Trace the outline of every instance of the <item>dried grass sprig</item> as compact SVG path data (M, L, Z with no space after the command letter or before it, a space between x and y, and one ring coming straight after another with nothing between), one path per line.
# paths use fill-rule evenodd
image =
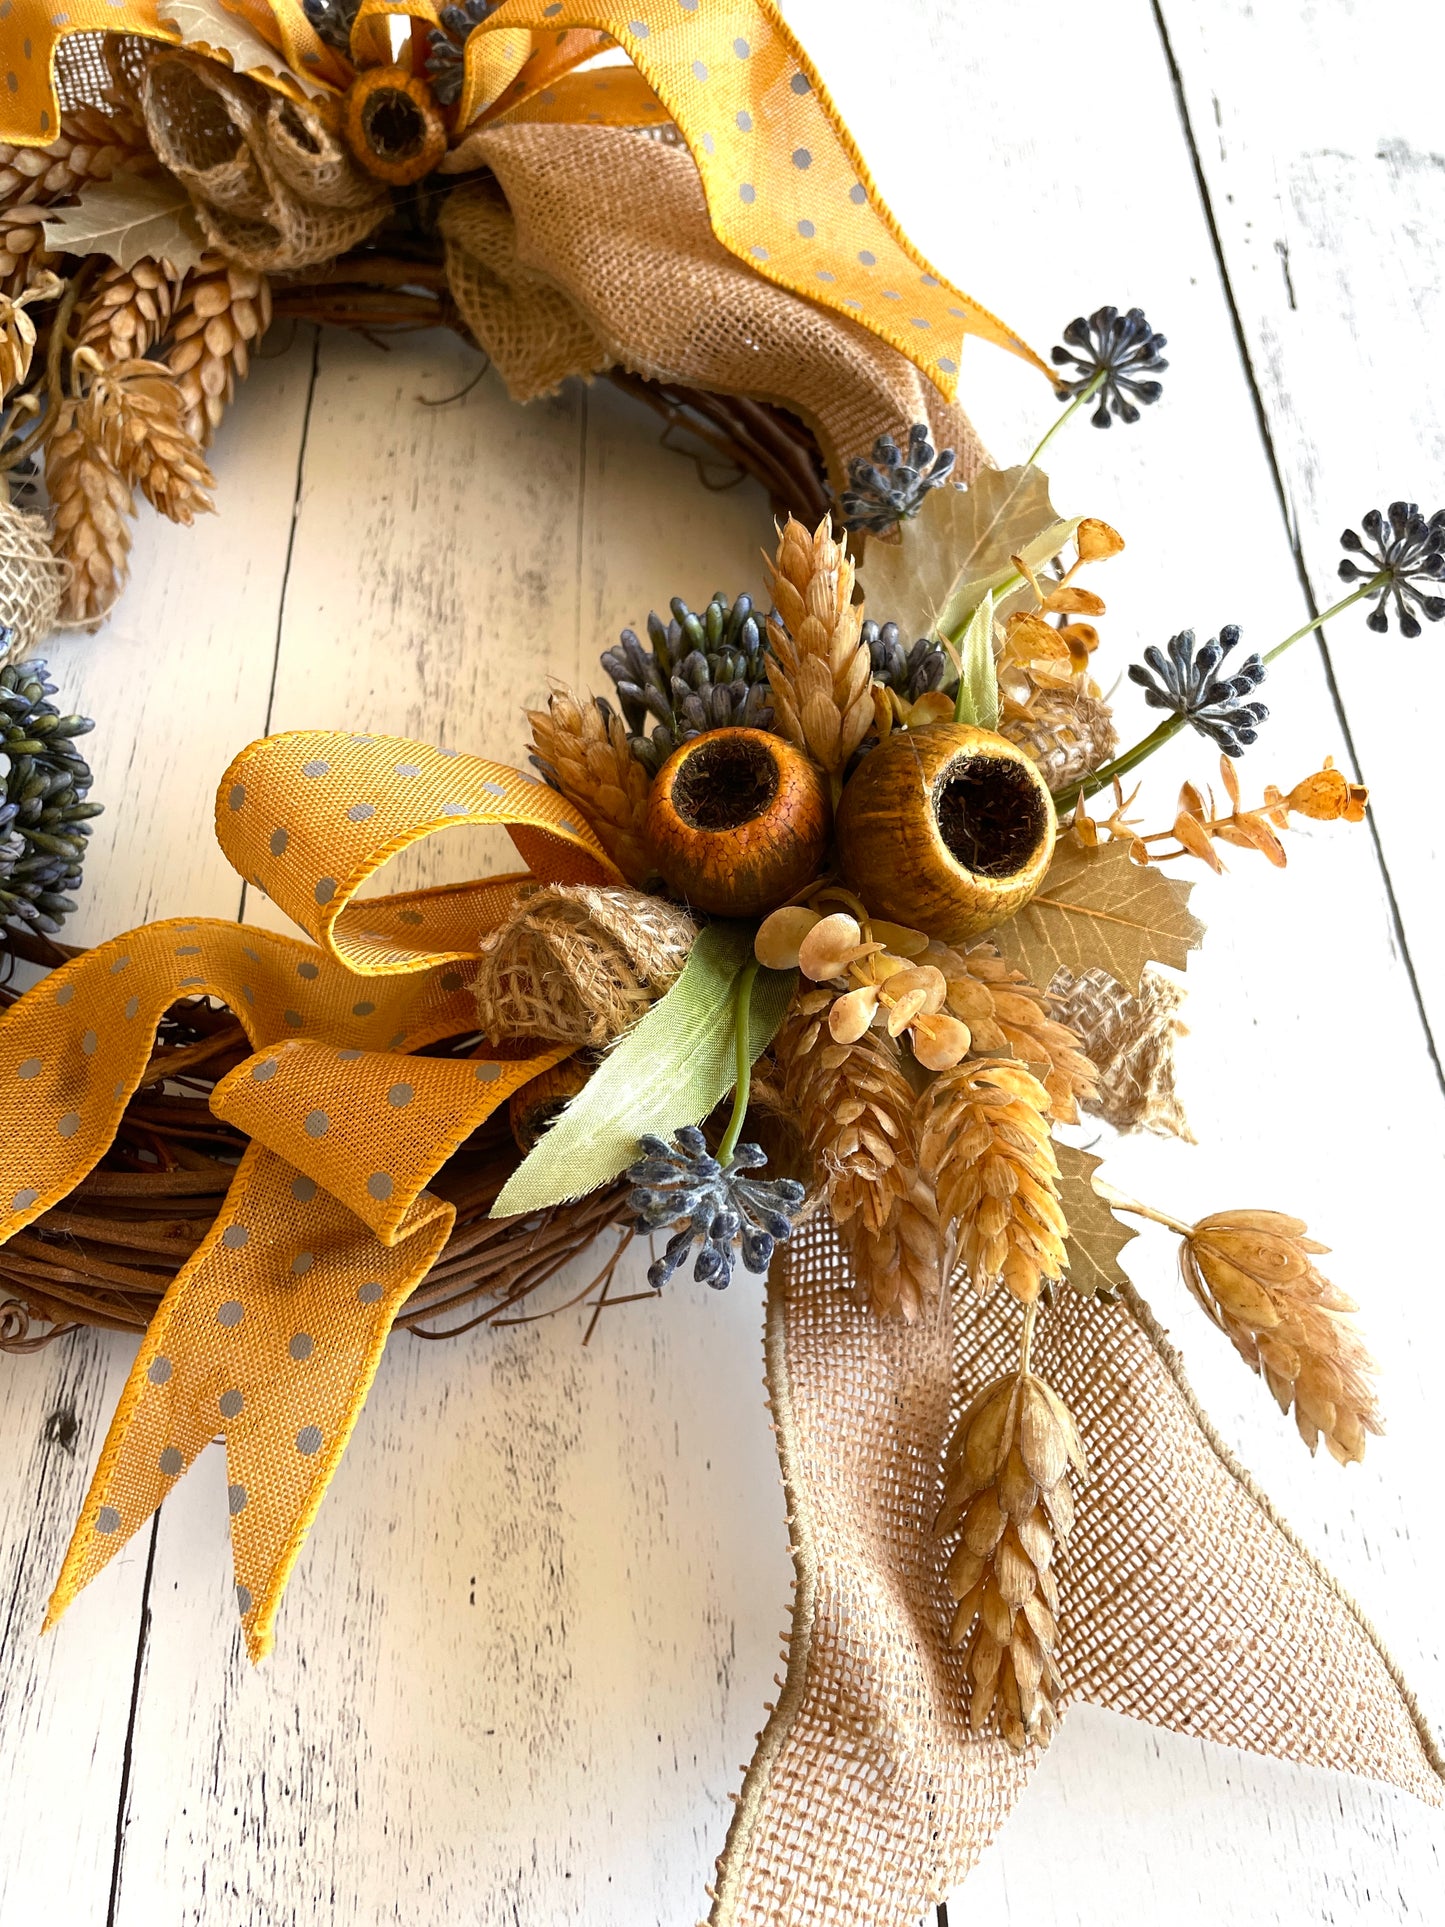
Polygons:
M1287 866L1287 853L1277 833L1288 827L1291 813L1322 821L1363 822L1368 804L1368 789L1349 780L1327 756L1321 769L1298 782L1287 794L1271 783L1265 787L1262 804L1248 810L1241 807L1241 793L1234 761L1227 755L1220 758L1221 778L1230 809L1220 810L1211 791L1204 794L1190 782L1181 787L1174 823L1166 830L1140 835L1136 820L1127 816L1138 789L1125 798L1119 779L1114 779L1114 809L1106 819L1090 819L1081 799L1073 814L1073 833L1085 847L1096 847L1101 839L1127 842L1131 858L1142 866L1193 856L1219 874L1225 867L1214 844L1219 842L1260 852L1276 869Z
M1065 1275L1068 1226L1058 1194L1059 1172L1050 1134L1051 1096L1021 1063L972 1059L936 1077L918 1101L920 1124L919 1169L935 1184L941 1225L952 1227L975 1294L985 1299L1002 1283L1021 1303L1031 1304Z
M851 1043L839 1044L821 1032L805 998L788 1020L775 1046L785 1105L796 1121L831 1213L851 1257L859 1285L877 1313L917 1320L938 1289L940 1246L933 1188L919 1172L913 1122L914 1093L902 1069L898 1045L884 1033L870 1030Z
M1056 1727L1056 1698L1061 1682L1055 1658L1060 1597L1053 1567L1056 1550L1066 1542L1074 1518L1070 1472L1083 1476L1087 1465L1076 1426L1063 1400L1028 1367L1033 1310L1026 1320L1021 1367L988 1385L965 1411L947 1453L939 1533L961 1535L948 1567L947 1582L957 1604L949 1636L956 1647L968 1643L969 1717L974 1732L984 1731L992 1715L1005 1742L1019 1752L1031 1743L1047 1745Z
M871 655L861 639L862 606L853 602L854 570L844 543L833 536L831 518L826 515L811 535L802 524L790 518L782 530L775 559L767 562L768 579L777 614L769 623L770 657L768 671L779 731L808 755L831 777L836 795L844 769L874 720Z
M632 752L624 722L604 701L581 699L566 690L554 690L545 709L526 712L531 728L535 763L586 818L609 855L630 883L641 886L656 872L644 832L650 778Z

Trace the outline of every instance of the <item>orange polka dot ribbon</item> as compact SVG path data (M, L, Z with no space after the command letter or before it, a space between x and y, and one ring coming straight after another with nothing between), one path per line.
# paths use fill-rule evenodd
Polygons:
M888 208L820 76L770 0L505 0L468 36L454 134L504 121L535 119L618 125L676 124L698 167L714 233L752 271L873 331L920 368L950 400L956 394L960 338L973 333L1051 371L1006 324L948 282L911 243ZM428 35L439 18L431 0L363 0L351 33L350 62L318 39L299 0L212 0L276 50L276 61L249 69L258 79L296 98L344 90L357 68L393 59L390 29L404 21L402 58L424 72ZM0 140L41 145L53 139L59 119L51 71L55 47L67 34L98 29L176 41L163 0L0 0L0 13L13 15L6 29L7 71L0 75ZM577 69L612 48L621 50L632 66Z
M210 1439L225 1438L237 1597L251 1657L270 1650L280 1595L364 1401L394 1317L446 1245L455 1210L426 1187L449 1156L516 1089L567 1054L565 1046L463 1059L416 1056L425 1044L475 1028L471 983L484 934L501 924L523 883L618 881L617 873L590 830L559 794L514 769L402 739L299 731L256 742L228 770L217 795L216 832L230 862L308 932L310 942L217 920L170 920L129 932L55 970L0 1017L0 1243L62 1200L105 1154L148 1064L161 1015L178 999L209 994L233 1009L255 1053L215 1086L211 1110L251 1138L215 1224L161 1302L128 1378L50 1605L47 1626L146 1520ZM529 866L527 873L399 895L359 897L360 888L396 853L451 826L503 825Z

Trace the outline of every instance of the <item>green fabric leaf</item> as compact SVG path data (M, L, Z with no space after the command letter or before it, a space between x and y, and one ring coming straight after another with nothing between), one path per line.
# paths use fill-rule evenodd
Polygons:
M970 619L959 646L961 673L955 713L958 721L997 731L999 719L998 685L993 650L993 597L991 591L987 593Z
M638 1156L638 1140L645 1132L667 1137L682 1126L701 1123L736 1083L735 1021L737 980L752 956L754 925L718 922L701 929L678 981L615 1045L586 1085L518 1167L492 1207L493 1218L536 1211L583 1195L617 1177ZM753 985L749 1013L749 1051L754 1062L780 1028L794 990L797 972L760 969Z

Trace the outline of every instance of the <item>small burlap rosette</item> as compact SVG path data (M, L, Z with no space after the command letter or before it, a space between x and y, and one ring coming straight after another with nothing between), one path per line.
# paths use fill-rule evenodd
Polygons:
M751 272L713 233L699 171L688 151L621 128L532 124L494 128L470 137L446 165L488 168L494 178L458 186L440 214L449 285L465 323L495 362L513 398L523 402L551 393L567 376L590 376L616 365L651 380L686 384L779 405L799 415L819 438L835 486L846 482L846 461L912 422L928 421L936 445L955 448L961 473L972 474L983 455L968 421L906 358L876 335Z
M556 885L525 892L505 925L484 940L484 953L473 985L480 1028L493 1041L544 1039L594 1047L606 1044L630 1027L680 976L697 932L695 923L679 906L621 886Z
M930 1531L940 1498L939 1469L957 1408L954 1387L977 1388L1017 1365L1016 1324L1006 1303L979 1304L961 1287L936 1318L911 1327L878 1319L856 1302L834 1230L817 1218L777 1257L768 1289L767 1370L794 1547L796 1589L787 1678L749 1770L718 1872L711 1927L909 1927L966 1875L1023 1790L1038 1757L968 1731L966 1657L949 1646L948 1550ZM1194 1736L1384 1781L1438 1805L1445 1796L1445 1761L1400 1676L1361 1613L1283 1523L1212 1430L1184 1381L1176 1355L1138 1297L1087 1305L1066 1292L1039 1325L1034 1362L1075 1413L1091 1462L1066 1560L1061 1658L1066 1703L1087 1700Z
M391 209L388 189L362 171L341 142L317 115L197 54L165 51L149 56L136 87L138 103L155 155L184 183L207 239L231 260L265 272L289 271L333 260L371 233Z

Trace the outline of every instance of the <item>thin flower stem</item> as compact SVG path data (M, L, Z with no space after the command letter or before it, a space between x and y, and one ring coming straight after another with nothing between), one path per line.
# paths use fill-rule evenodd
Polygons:
M1028 1306L1025 1313L1021 1337L1020 1354L1020 1371L1025 1374L1029 1371L1032 1340L1039 1306L1034 1302Z
M1186 1238L1191 1234L1193 1227L1127 1196L1106 1181L1096 1177L1094 1181L1094 1188L1112 1210L1128 1212L1160 1225Z
M1058 794L1055 799L1056 810L1061 815L1081 800L1088 798L1134 768L1175 735L1188 719L1178 715L1170 717L1127 751ZM1388 578L1388 571L1382 571L1303 625L1263 656L1264 664L1272 663L1294 644L1352 605L1378 590Z
M751 995L758 968L757 959L751 959L739 977L736 995L735 1041L736 1049L736 1079L733 1109L728 1126L717 1152L718 1163L726 1166L737 1145L749 1106L751 1074L750 1028L749 1022Z
M1082 392L1062 411L1034 449L1028 459L1028 466L1034 466L1044 450L1052 439L1077 410L1092 399L1102 384L1106 371L1101 369Z
M1296 642L1316 629L1345 609L1378 590L1388 579L1388 571L1382 571L1348 595L1309 621L1266 654L1263 659L1266 664L1271 663Z

